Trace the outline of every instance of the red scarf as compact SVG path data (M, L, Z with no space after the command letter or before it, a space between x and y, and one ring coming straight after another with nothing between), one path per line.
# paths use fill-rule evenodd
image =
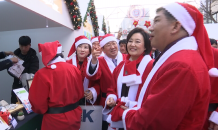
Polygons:
M81 66L79 63L79 61L77 56L76 55L77 67L80 71L82 76L82 80L83 82L86 74L86 72L87 62L88 62L87 58L85 58Z
M131 61L129 60L131 56L128 54L126 59L123 73L123 76L128 76L129 75L136 74L138 77L140 74L137 69L137 64L139 64L143 58L144 57L144 53L142 53L138 58L137 60Z

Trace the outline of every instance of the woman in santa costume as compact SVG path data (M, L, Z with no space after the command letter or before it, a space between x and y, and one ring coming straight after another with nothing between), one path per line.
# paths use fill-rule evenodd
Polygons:
M209 75L217 77L218 75L218 70L214 66L213 54L212 52L208 35L203 23L203 16L196 7L185 3L172 3L156 10L156 14L153 25L149 29L151 32L151 45L156 48L162 53L155 59L153 67L146 80L140 92L137 105L136 107L128 109L123 106L120 106L126 110L121 112L124 128L128 130L202 130L206 118L210 96L210 84ZM214 117L210 120L217 122L217 112L214 112Z
M32 106L32 109L35 113L44 114L41 128L43 130L78 130L80 127L82 110L79 106L79 101L84 95L84 91L82 85L82 77L78 75L80 75L80 71L74 66L70 64L66 63L62 56L62 48L61 44L57 41L53 42L50 42L42 44L38 44L40 54L42 55L42 61L45 67L39 70L35 75L29 93L29 100Z
M135 28L128 34L127 39L127 46L126 46L128 54L126 61L122 61L115 69L113 73L113 81L112 87L114 88L109 88L107 94L107 98L105 102L105 106L103 110L103 114L107 114L110 112L112 113L108 116L107 120L111 127L115 128L119 128L119 130L123 130L123 126L122 119L117 118L118 112L111 112L111 110L116 109L116 111L119 111L121 103L122 104L126 106L126 107L131 108L136 105L137 105L138 95L140 91L142 86L144 83L147 76L151 70L153 65L153 61L149 54L150 54L151 50L151 46L149 38L149 34L145 32L145 30L141 28Z
M89 39L83 35L76 37L74 44L72 46L68 55L67 62L74 65L75 66L80 70L82 76L82 80L84 89L84 96L85 98L82 99L81 98L80 105L84 105L86 104L85 97L88 101L93 104L95 103L95 105L99 103L97 101L96 103L97 97L98 96L100 91L99 82L97 81L90 81L85 77L86 73L86 69L90 54L91 54L91 49L92 45ZM70 59L68 58L72 56L72 59ZM73 53L76 52L76 53L74 56Z

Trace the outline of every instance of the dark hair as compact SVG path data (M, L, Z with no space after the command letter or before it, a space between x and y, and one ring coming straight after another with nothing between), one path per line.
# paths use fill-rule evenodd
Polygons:
M176 20L174 16L171 16L173 15L169 13L165 8L161 7L157 9L156 12L157 13L161 11L163 11L164 14L168 20L173 21L171 20Z
M86 56L89 57L91 53L91 49L92 49L90 45L88 43L89 49L89 54ZM77 52L76 50L76 54L77 56Z
M119 45L122 44L127 44L127 40L125 39L119 41Z
M216 40L211 38L210 41L211 45L213 45L215 43L217 46L217 41Z
M61 53L60 53L56 55L51 61L55 59L60 56L62 57L60 58L64 58L64 55Z
M132 35L136 33L140 33L143 37L144 41L144 48L146 48L144 56L145 55L150 54L150 53L152 49L151 44L149 39L150 37L148 33L143 29L138 27L137 27L132 30L130 32L127 36L127 43L128 45L128 42L132 36ZM128 52L127 46L126 47L126 51Z
M31 40L29 36L21 36L19 39L19 45L26 46L31 44Z

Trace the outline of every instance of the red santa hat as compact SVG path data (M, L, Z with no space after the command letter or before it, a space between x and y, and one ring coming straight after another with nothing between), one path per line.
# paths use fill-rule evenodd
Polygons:
M215 67L214 69L214 60L212 51L208 35L206 30L204 26L203 20L203 16L196 7L193 6L185 3L172 3L162 7L164 8L173 16L180 22L184 29L188 32L189 36L194 36L196 40L198 45L198 49L203 59L207 66L209 71L209 75L212 77L218 77L218 71Z
M103 36L99 36L98 39L100 43L101 48L102 47L106 44L111 41L116 41L116 37L115 39L114 35L110 34L107 34Z
M50 68L54 69L57 67L54 65L50 66L52 67L48 66L48 63L58 54L62 53L62 47L60 43L58 42L60 41L57 41L53 42L49 42L42 44L39 43L38 46L39 53L42 55L42 61L45 66Z
M100 41L98 39L98 37L92 37L91 40L92 45L94 42Z
M67 60L68 58L69 60L69 58L76 50L79 45L85 43L89 44L91 47L92 45L90 41L86 36L82 35L80 36L79 36L75 39L74 43L71 48L69 52Z

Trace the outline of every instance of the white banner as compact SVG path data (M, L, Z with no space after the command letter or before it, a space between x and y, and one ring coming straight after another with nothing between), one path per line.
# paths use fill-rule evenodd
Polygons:
M83 111L82 113L81 122L81 126L80 130L101 130L102 128L102 108L103 110L102 106L98 105L100 106L94 106L94 107L90 105L89 106L85 106L81 105L80 107L81 107Z

